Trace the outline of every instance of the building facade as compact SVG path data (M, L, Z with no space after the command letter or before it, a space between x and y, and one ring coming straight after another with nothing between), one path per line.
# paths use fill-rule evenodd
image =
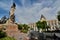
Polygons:
M46 21L47 22L47 26L51 27L48 29L52 31L53 30L58 30L59 29L58 24L58 20L48 20L42 15L41 15L40 19L41 23L42 21ZM38 30L36 24L37 23L31 23L27 25L31 26L29 27L32 28L36 31Z

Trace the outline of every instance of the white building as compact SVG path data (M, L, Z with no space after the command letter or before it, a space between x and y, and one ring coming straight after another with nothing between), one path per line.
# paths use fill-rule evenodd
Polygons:
M42 14L40 19L41 23L42 21L46 21L48 26L51 27L48 29L52 31L53 30L59 29L58 26L58 20L47 20ZM33 28L36 32L37 30L37 28L36 23L29 23L28 26L29 24L30 28Z

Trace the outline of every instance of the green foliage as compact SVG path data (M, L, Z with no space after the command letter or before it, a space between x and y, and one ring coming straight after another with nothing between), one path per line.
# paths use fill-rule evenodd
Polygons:
M37 22L36 23L36 24L39 32L40 28L43 28L41 26L41 22L39 21Z
M18 29L21 30L22 30L23 25L22 24L18 24Z
M48 22L45 21L41 22L41 25L42 29L45 29L47 25L47 23Z
M1 30L0 31L0 38L2 38L7 36L6 33Z
M40 28L42 29L45 29L47 25L47 22L46 21L40 22L42 21L38 21L37 23L36 21L36 24L39 32Z
M23 28L26 30L30 29L29 28L29 26L25 24L23 24Z
M59 11L57 16L58 20L59 22L60 20L60 11Z
M0 38L0 40L16 40L14 38L8 37L3 37L5 38Z
M22 31L20 32L27 33L28 30L20 30Z
M21 32L27 33L27 32L29 28L30 27L26 24L18 24L18 29L22 31Z

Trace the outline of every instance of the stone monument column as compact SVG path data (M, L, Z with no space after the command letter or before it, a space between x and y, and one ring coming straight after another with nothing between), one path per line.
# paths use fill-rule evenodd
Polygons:
M15 17L14 12L16 8L15 9L16 6L14 2L12 6L11 5L10 16L10 22L13 23L15 22Z
M16 8L16 6L14 2L13 5L12 4L10 12L9 16L10 16L6 24L6 32L8 36L15 37L15 36L19 31L18 30L18 26L19 25L15 24L15 17L14 12Z
M14 2L12 6L11 5L10 15L9 13L10 16L7 22L7 24L10 23L14 23L15 21L15 17L14 12L16 8L16 6Z

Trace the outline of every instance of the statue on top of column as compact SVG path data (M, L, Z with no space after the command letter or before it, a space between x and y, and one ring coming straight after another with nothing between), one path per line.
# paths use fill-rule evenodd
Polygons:
M10 13L9 16L10 16L7 23L14 23L15 21L15 17L14 12L16 8L16 6L14 2L13 5L12 4L11 9L9 13Z

